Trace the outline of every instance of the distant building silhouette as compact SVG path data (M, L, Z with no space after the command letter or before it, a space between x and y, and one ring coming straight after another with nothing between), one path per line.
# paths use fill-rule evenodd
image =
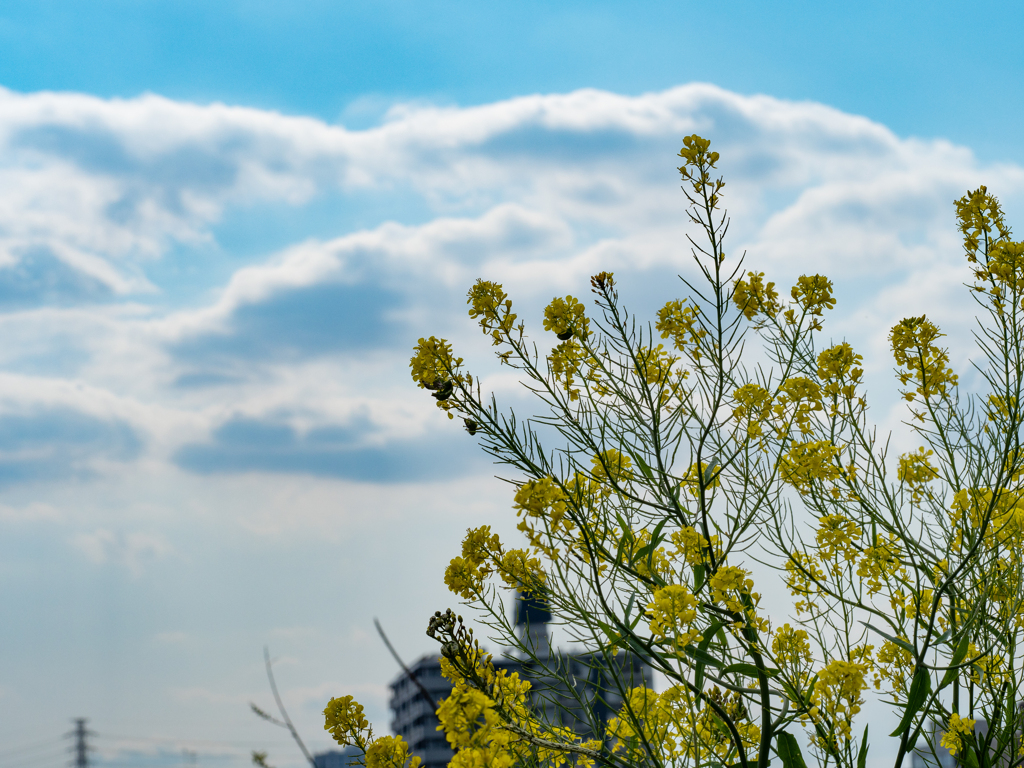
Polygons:
M352 745L341 750L331 750L313 755L315 768L350 768L350 766L362 766L362 757L358 749Z
M651 685L651 670L632 654L620 653L609 666L601 654L566 654L551 650L546 628L552 616L543 601L519 596L515 608L516 629L520 640L533 651L541 663L526 659L494 659L495 668L516 672L532 684L530 706L549 723L569 726L583 738L603 737L604 724L621 708L622 701L616 689ZM442 731L438 731L437 703L450 694L452 686L441 674L439 658L434 654L420 657L410 668L408 676L403 672L391 684L392 730L410 745L410 751L422 759L424 768L444 768L454 755ZM412 678L417 679L430 696L427 700ZM543 665L560 671L557 677L548 674ZM575 688L568 688L563 679L576 680ZM590 712L598 727L596 734Z

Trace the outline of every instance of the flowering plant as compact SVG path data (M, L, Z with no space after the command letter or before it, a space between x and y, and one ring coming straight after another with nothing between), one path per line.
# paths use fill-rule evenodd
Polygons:
M437 712L455 754L452 767L581 764L765 768L776 757L785 768L803 768L802 740L820 764L865 767L870 735L856 725L867 695L883 696L898 712L896 768L903 766L912 750L948 751L973 768L1024 763L1020 742L1024 621L1024 453L1020 448L1024 362L1024 246L1012 239L997 200L982 186L955 203L983 321L978 332L982 393L962 393L936 323L923 316L901 319L888 336L920 449L894 458L868 421L861 356L847 343L819 345L826 313L835 306L832 281L822 275L801 275L786 301L764 275L727 260L722 244L729 224L721 205L724 186L708 141L696 135L684 139L681 168L690 219L704 234L691 250L704 281L659 310L652 325L639 322L622 307L611 272L590 278L597 313L573 296L556 297L544 312L543 327L557 337L546 355L530 342L501 285L480 280L469 290L470 315L492 341L501 362L517 371L545 408L526 422L500 410L443 339L420 339L411 363L413 378L495 458L518 473L513 502L525 543L510 549L486 526L470 530L443 578L453 593L484 614L493 636L578 692L564 668L516 633L505 615L503 597L519 590L544 601L569 638L608 663L608 687L623 704L609 721L579 693L591 740L528 706L531 682L499 671L451 610L429 620L454 691ZM373 740L356 704L346 697L327 706L327 726L340 742L363 748L368 768L403 768L411 758L400 740ZM754 558L773 566L795 601L787 619L767 616L749 567ZM659 692L616 674L614 660L624 651L640 658L666 681ZM759 336L771 366L746 367L742 358L748 328ZM559 442L553 451L541 443L553 433Z

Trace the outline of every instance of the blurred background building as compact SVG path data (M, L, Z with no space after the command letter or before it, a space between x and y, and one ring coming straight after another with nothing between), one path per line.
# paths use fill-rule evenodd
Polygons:
M632 654L622 652L612 660L600 654L560 652L551 648L547 627L552 615L539 600L518 596L515 606L515 621L517 632L523 644L532 649L537 659L509 657L493 660L497 668L515 672L531 683L530 706L549 724L569 726L582 738L603 738L605 724L621 707L622 700L618 691L651 684L651 670ZM428 654L419 659L391 683L392 731L409 743L411 752L422 759L424 768L445 768L453 755L435 714L439 701L450 694L453 685L441 675L438 654ZM316 768L344 768L340 766L321 766ZM574 680L572 688L564 680Z

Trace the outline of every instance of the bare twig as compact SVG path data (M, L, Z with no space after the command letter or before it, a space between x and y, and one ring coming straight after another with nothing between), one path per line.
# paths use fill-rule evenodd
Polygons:
M262 718L276 725L287 728L308 762L314 768L316 764L314 759L304 744L286 711L278 691L272 669L272 665L269 654L269 649L265 645L264 650L265 664L268 678L277 706L282 718L278 720L261 709L254 704L250 705L254 712Z
M436 704L430 694L415 675L411 671L399 656L386 635L378 619L374 617L374 624L380 636L394 659L398 664L406 675L417 687L424 698L431 704Z

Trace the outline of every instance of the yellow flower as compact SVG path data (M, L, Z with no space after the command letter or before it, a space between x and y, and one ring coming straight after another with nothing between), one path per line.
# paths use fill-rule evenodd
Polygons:
M819 593L820 589L819 583L825 580L825 575L813 560L803 552L795 551L790 556L786 563L787 578L786 583L794 597L808 598ZM802 599L795 604L798 612L809 612L815 610L817 606L814 602L808 599Z
M817 358L818 374L819 378L832 382L847 380L857 384L864 372L859 366L863 359L861 355L855 353L848 343L843 342L821 352Z
M890 534L887 540L881 535L877 535L874 544L865 548L857 570L857 575L866 580L869 594L874 594L880 591L883 585L883 581L887 581L902 570L898 540L894 534Z
M414 756L410 759L409 752L409 746L401 736L383 736L375 739L368 747L365 754L365 768L407 768L417 768L421 763L421 758Z
M539 559L530 556L530 553L522 549L512 549L501 555L498 567L500 577L508 588L521 590L527 592L535 592L546 580L546 576Z
M836 302L832 295L833 286L831 281L823 275L803 275L798 278L797 285L792 288L791 293L793 299L808 313L813 316L821 316L824 309L832 309Z
M501 284L478 279L475 285L469 290L467 303L471 305L469 312L470 318L478 318L482 331L492 336L494 345L498 345L511 334L517 315L511 312L512 303L502 289Z
M721 486L720 472L721 468L718 464L709 469L709 464L706 462L701 462L699 466L695 463L689 467L680 482L681 486L687 489L694 498L699 498L701 493L700 486L701 480L713 476L713 479L705 483L705 490L717 488Z
M934 345L934 341L943 336L937 327L924 316L903 319L892 328L889 338L895 361L903 370L897 375L903 385L913 380L916 384L915 389L903 391L904 398L911 402L917 394L924 397L945 396L949 387L957 386L958 378L948 366L949 360L948 351Z
M677 649L681 649L694 642L699 642L702 638L698 630L690 625L697 619L697 600L686 586L678 584L671 584L654 591L653 600L647 606L652 635L658 640L669 639Z
M925 485L940 476L937 469L930 464L929 457L933 455L933 450L927 450L922 446L915 452L903 454L899 457L898 479L910 488L913 502L917 503L921 501L926 492Z
M670 541L674 544L673 556L682 556L688 565L692 566L706 563L706 554L709 544L705 537L692 527L688 526L683 526L670 534ZM720 555L719 540L717 536L713 535L711 545L715 548L716 554Z
M462 556L453 558L446 569L444 576L444 580L450 591L468 600L478 597L483 587L483 582L493 570L489 562L501 557L503 552L498 534L491 534L489 525L473 529L468 529L462 545Z
M711 601L718 603L722 603L732 612L742 614L748 623L761 629L765 628L765 622L761 617L757 616L755 610L761 596L753 591L754 584L749 572L735 566L722 566L709 578L709 585L711 589ZM749 600L750 608L744 605Z
M857 548L856 544L862 533L860 526L842 514L831 514L819 518L819 525L816 535L816 541L819 548L819 557L823 560L831 560L841 554L846 561L855 560L857 553Z
M759 385L750 383L737 388L733 393L733 398L736 404L731 417L741 424L745 419L747 423L747 436L751 439L763 436L763 423L770 411L772 400L770 393Z
M870 664L837 659L830 662L818 674L818 678L811 695L811 717L831 730L833 739L837 742L849 742L851 738L851 726L854 716L859 713L863 700L860 695L867 686L866 677Z
M366 741L370 734L369 722L364 715L363 707L351 696L344 696L339 698L332 698L324 710L325 722L324 729L330 732L335 741L344 746L356 746L365 747Z
M747 273L747 280L741 279L736 282L733 294L733 302L749 321L759 314L773 319L781 309L778 299L778 293L774 290L775 282L764 283L764 272L756 273L751 271Z
M792 674L796 678L802 681L806 675L806 667L812 660L811 651L807 632L802 629L795 629L787 623L777 629L772 641L772 651L778 663Z
M631 470L632 463L629 456L621 453L616 449L608 449L592 457L591 461L593 465L592 474L596 482L603 484L613 483L620 485L633 479L633 474Z
M964 236L964 246L970 263L978 263L978 255L983 255L981 251L983 241L1010 239L1010 230L1006 225L999 201L993 196L988 194L986 186L981 186L955 202L959 230ZM985 276L979 276L982 280Z
M584 376L592 381L597 379L597 372L592 364L594 360L576 338L569 338L555 347L547 358L551 374L554 378L565 390L571 401L579 400L579 389L574 385L576 376ZM584 375L584 365L590 366Z
M585 315L585 306L572 296L567 296L563 298L555 297L545 309L543 323L544 329L554 332L562 341L574 337L585 339L590 335L589 326L589 320Z
M961 749L963 745L962 740L964 735L972 733L976 724L976 720L960 717L957 713L952 713L949 720L948 729L943 735L940 742L940 746L947 748L951 755L956 755Z
M657 321L655 327L663 339L671 337L676 350L690 354L695 359L700 359L700 341L706 335L706 331L699 323L699 308L695 306L686 306L687 299L670 301L657 312Z
M782 456L779 466L782 480L792 485L803 494L811 492L814 482L825 483L832 482L842 476L842 470L837 461L840 450L828 440L812 442L794 442L788 452Z

